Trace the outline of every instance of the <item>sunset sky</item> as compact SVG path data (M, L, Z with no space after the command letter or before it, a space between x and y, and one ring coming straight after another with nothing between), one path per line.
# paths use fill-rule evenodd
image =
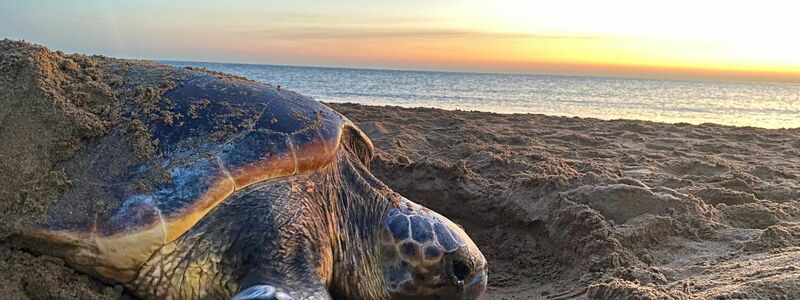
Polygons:
M592 75L700 79L726 79L800 82L800 1L710 1L684 0L662 1L468 1L423 1L415 0L393 1L189 1L180 1L34 1L4 2L0 17L0 37L30 40L58 50L134 58L373 68Z

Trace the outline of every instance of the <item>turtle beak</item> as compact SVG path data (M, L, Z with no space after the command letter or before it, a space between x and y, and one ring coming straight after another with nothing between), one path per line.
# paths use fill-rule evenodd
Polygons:
M465 300L480 299L482 295L486 292L488 279L488 271L486 259L471 239L463 231L459 232L464 235L464 240L468 243L464 249L466 252L463 257L469 257L472 262L473 273L462 281L463 285L460 298Z

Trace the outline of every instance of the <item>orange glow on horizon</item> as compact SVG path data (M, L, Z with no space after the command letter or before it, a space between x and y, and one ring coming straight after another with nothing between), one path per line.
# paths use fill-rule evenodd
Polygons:
M800 10L800 2L772 0L730 2L722 0L653 2L628 0L584 1L573 0L553 1L502 0L491 1L463 0L380 2L361 0L322 2L303 0L288 2L257 2L238 0L200 5L188 0L168 1L144 0L140 2L99 2L78 7L55 1L9 3L0 14L0 33L5 37L31 40L59 50L135 58L374 68L560 74L688 79L721 79L800 82L800 41L797 37L796 13Z
M600 76L615 76L686 79L710 79L785 82L800 82L800 54L797 62L782 62L766 59L749 61L744 59L746 55L730 49L695 43L678 43L648 39L633 39L613 37L552 37L520 34L464 33L441 32L436 34L418 36L413 34L399 37L380 33L343 42L339 39L311 39L300 42L292 41L281 44L274 40L256 41L247 45L229 45L232 51L245 48L244 56L256 56L266 53L278 56L296 55L332 61L335 66L361 66L384 65L390 68L475 71L486 72L573 74ZM299 60L298 64L309 64Z

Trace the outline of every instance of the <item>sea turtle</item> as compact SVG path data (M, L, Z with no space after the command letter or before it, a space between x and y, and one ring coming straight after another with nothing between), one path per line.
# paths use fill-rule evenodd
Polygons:
M108 282L122 284L137 296L150 299L232 298L237 299L476 299L484 293L487 282L486 259L458 224L397 194L372 175L368 168L374 152L371 142L350 120L312 99L263 84L199 70L163 66L154 71L141 67L135 77L168 70L175 85L161 94L160 108L171 113L126 111L131 118L137 118L156 143L153 155L138 160L130 126L117 126L59 165L70 176L71 184L51 210L46 221L24 225L10 240L34 251L59 256L76 269Z

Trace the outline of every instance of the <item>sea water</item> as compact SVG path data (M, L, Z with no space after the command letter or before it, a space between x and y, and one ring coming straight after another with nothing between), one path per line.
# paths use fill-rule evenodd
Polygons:
M391 105L407 107L432 107L453 110L473 110L503 113L531 113L564 116L590 117L604 119L635 119L676 123L681 122L696 124L706 123L773 128L800 128L800 84L663 80L599 77L472 73L384 70L190 62L164 62L172 65L201 67L242 76L295 91L324 102L351 102L372 105Z

